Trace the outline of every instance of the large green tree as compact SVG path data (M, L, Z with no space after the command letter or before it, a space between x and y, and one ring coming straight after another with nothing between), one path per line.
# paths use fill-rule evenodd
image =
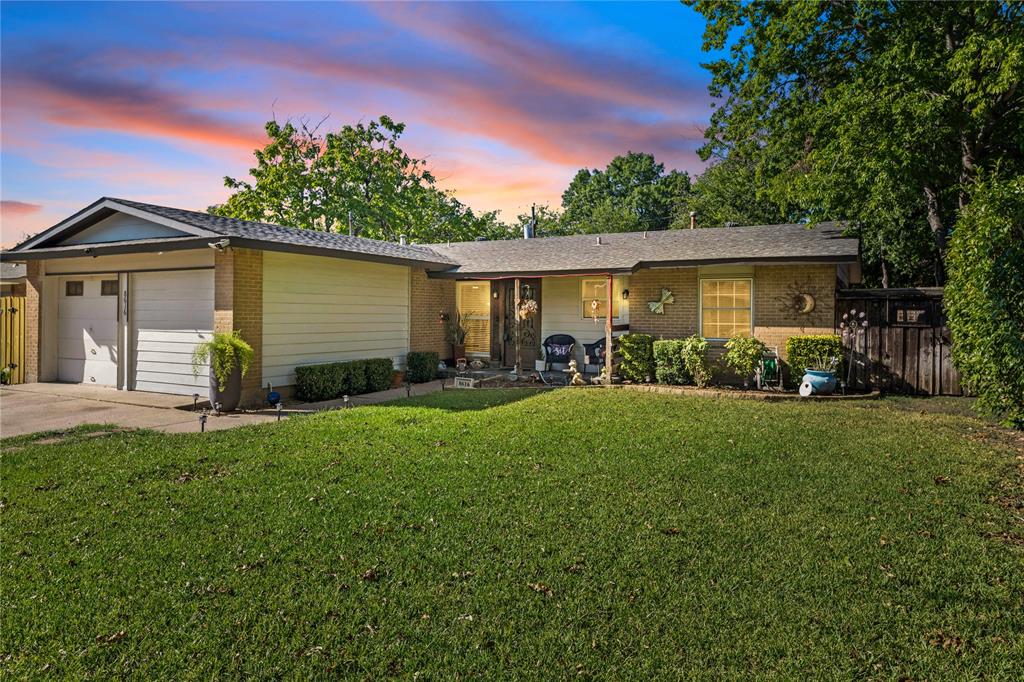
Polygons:
M224 184L234 192L225 203L210 209L218 215L258 221L267 221L299 228L346 232L350 220L357 235L395 241L402 235L422 243L472 239L478 235L501 236L507 228L499 223L494 212L479 215L436 186L435 179L422 160L411 157L398 144L406 126L383 115L377 120L345 126L322 135L318 126L271 121L266 124L267 144L254 152L256 164L249 172L253 182L227 177Z
M733 155L709 165L694 181L690 192L685 195L671 224L672 228L687 228L690 224L690 212L696 213L696 224L700 227L721 227L729 224L746 225L773 224L801 220L805 213L794 207L781 206L756 188L757 180L753 164Z
M810 219L851 219L861 232L866 265L880 278L885 272L894 285L943 281L947 239L958 213L969 200L968 188L982 170L1012 175L1024 165L1024 4L1007 2L801 2L688 0L707 20L703 48L727 53L707 65L713 75L711 94L721 99L707 130L703 158L737 156L753 162L758 198L804 208Z
M613 159L605 169L580 169L562 196L561 230L565 233L588 233L667 229L690 188L690 178L686 173L675 170L666 172L664 164L656 162L652 154L629 152Z

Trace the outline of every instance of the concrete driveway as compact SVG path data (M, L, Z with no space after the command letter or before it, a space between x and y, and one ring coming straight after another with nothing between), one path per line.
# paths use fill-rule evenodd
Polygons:
M188 397L130 391L119 391L109 388L69 384L41 383L0 387L0 437L8 437L43 431L65 429L87 423L115 424L131 428L149 428L167 432L198 432L200 428L199 415L192 411L192 399ZM269 412L242 412L218 416L211 414L206 423L206 430L217 430L250 424L274 421L277 416Z

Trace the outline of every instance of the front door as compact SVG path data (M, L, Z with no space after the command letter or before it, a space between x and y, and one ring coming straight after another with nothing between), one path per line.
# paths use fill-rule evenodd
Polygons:
M541 279L521 279L520 284L520 301L532 300L537 302L537 313L525 320L520 320L518 330L520 345L520 354L523 372L533 370L535 361L540 357L539 351L541 340L541 313L540 308L541 294ZM514 367L516 360L516 339L515 280L504 280L502 287L502 303L503 311L501 329L502 366Z

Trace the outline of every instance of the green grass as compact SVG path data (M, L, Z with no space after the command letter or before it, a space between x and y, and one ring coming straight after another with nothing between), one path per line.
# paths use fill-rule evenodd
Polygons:
M1020 539L1020 482L1007 438L970 416L916 409L910 402L765 403L589 390L461 391L230 431L176 436L139 432L95 436L74 430L57 443L3 442L0 524L0 668L7 676L84 678L355 677L638 678L650 677L898 679L1019 678L1024 663L1024 554Z

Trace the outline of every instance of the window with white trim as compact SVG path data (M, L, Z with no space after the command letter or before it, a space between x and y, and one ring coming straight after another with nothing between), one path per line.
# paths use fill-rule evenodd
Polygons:
M608 286L609 282L608 278L592 279L583 278L581 282L581 305L582 317L586 319L595 318L605 318L607 313ZM612 318L619 318L619 301L613 287L612 306Z
M737 335L748 337L752 335L752 279L700 279L700 335L708 339L725 340Z

